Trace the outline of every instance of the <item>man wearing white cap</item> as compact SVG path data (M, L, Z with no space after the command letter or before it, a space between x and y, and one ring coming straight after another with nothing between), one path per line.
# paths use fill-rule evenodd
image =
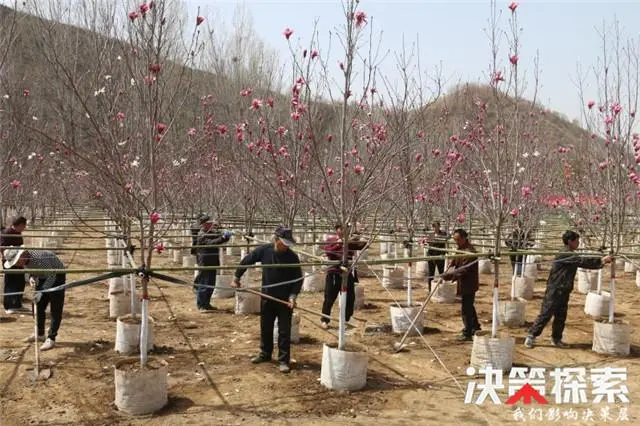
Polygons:
M44 332L47 307L50 303L51 322L46 339L40 349L44 351L51 349L55 346L55 340L61 323L65 296L65 289L47 291L66 284L66 274L58 272L40 272L31 274L30 278L34 278L36 294L34 299L37 303L36 315L37 319L38 341L45 339ZM6 270L15 266L41 270L54 269L65 269L64 263L52 252L44 250L25 250L21 248L4 250L4 266ZM36 342L36 336L32 336L26 339L27 342Z

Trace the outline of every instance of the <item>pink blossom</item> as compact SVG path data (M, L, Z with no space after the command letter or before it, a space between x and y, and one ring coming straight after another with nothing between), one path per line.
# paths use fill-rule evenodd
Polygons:
M164 123L160 122L156 124L157 133L162 134L166 131L167 127L168 126Z
M251 109L257 110L258 109L262 106L262 101L259 99L253 99L251 106Z
M283 32L283 34L288 41L289 39L294 32L292 29L287 27Z
M519 59L518 55L514 55L516 54L509 56L510 63L513 65L517 65Z
M164 251L164 244L161 242L160 242L156 244L154 248L157 253L160 254Z
M117 121L123 121L125 118L125 114L122 112L118 112L115 117Z
M18 180L14 180L11 182L11 186L15 189L16 189L20 188L21 184L22 183Z
M422 139L423 138L424 138L425 133L423 133L425 132L421 130L417 132L417 137Z
M333 137L332 134L328 134L326 137L327 142L330 142L328 143L332 142Z
M334 172L335 171L331 168L327 168L326 170L327 176L333 176Z
M510 215L513 217L517 217L518 216L520 212L519 213L519 209L515 208L510 211Z
M355 148L352 148L351 153L353 156L357 156L358 155L358 151L357 148L353 147Z
M423 155L421 153L417 153L415 156L415 161L419 163L423 161Z
M24 88L23 91L23 95L24 97L28 97L30 93L30 92L29 88Z
M610 108L611 108L612 113L615 115L619 114L622 110L622 108L620 104L616 103L614 104L612 104Z
M600 170L604 170L608 165L608 162L606 161L600 162L598 166Z
M150 221L152 224L156 224L159 220L161 216L160 215L159 213L154 211L149 216Z
M130 12L129 12L128 16L130 20L130 21L134 21L135 19L139 17L137 11L132 11Z
M318 58L319 54L318 50L314 49L311 51L310 58L313 59Z
M196 26L198 26L202 24L204 22L205 18L201 16L197 16L196 19Z
M519 4L517 2L513 1L509 4L508 8L512 11L510 12L515 13L516 10Z
M149 9L149 5L145 2L139 6L140 15L141 14L142 16L146 16L145 15Z
M440 154L441 153L439 149L434 149L432 150L432 154L434 157L438 157Z
M283 126L279 126L279 128L277 130L277 134L281 137L285 136L287 132L287 129Z
M589 100L587 104L587 106L590 110L591 109L595 106L595 101L591 100Z
M605 121L606 126L607 125L611 125L612 124L614 120L612 116L606 116L604 121Z
M357 11L354 16L354 17L356 28L362 28L367 22L367 16L365 12L363 11Z
M194 136L196 135L197 131L195 128L190 128L188 131L188 135L193 137Z
M531 195L532 191L531 187L528 185L521 188L521 193L524 198L528 198Z
M103 194L99 191L98 190L95 194L95 198L99 199L102 198Z
M266 100L267 105L272 108L274 107L274 99L270 97Z
M502 75L501 71L496 71L494 74L493 79L493 83L497 84L498 82L503 81L504 81L504 77Z
M354 167L354 172L358 175L359 175L364 171L364 167L362 165L358 164L357 163Z
M156 63L149 65L149 70L152 74L156 74L160 73L161 69L162 68L160 64Z
M246 97L251 95L253 91L251 88L244 88L240 93L240 94L242 97Z
M219 136L223 136L227 133L228 129L226 125L222 124L218 124L216 127L216 131Z
M456 219L458 223L464 223L466 219L465 213L463 212L462 212L457 215Z
M300 118L300 113L296 112L292 112L291 115L291 119L295 121L298 121Z
M132 184L130 183L128 183L124 185L125 192L126 191L130 193L132 189Z

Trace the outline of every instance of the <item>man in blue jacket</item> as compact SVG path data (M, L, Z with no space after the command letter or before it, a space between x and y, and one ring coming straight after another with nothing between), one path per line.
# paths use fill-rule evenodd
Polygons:
M261 333L260 354L252 359L252 363L256 364L271 361L273 349L273 331L276 317L278 321L278 346L279 354L278 359L280 371L287 374L290 370L290 347L292 316L292 311L296 305L296 299L301 289L303 280L302 270L300 266L284 266L282 267L267 267L262 269L262 292L268 295L281 300L286 303L278 302L264 298L261 302L261 316L260 327ZM232 285L236 288L241 286L240 279L247 269L242 267L260 262L263 266L268 265L295 265L300 263L299 256L290 249L295 242L290 228L278 227L275 232L275 241L257 248L242 259L235 273L235 278Z

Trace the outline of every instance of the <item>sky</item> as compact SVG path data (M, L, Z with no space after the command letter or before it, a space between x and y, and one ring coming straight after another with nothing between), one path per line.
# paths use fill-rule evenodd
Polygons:
M575 84L578 64L585 71L591 70L601 54L601 40L595 27L601 28L605 20L610 25L617 19L625 36L638 39L640 32L637 20L640 15L640 0L616 1L518 1L518 18L522 32L520 38L522 44L519 65L528 80L528 90L524 95L532 96L533 85L534 56L539 52L540 85L537 99L547 107L565 114L571 120L580 118L582 107ZM374 35L379 36L382 30L381 51L391 51L381 66L381 72L391 79L398 75L393 52L402 52L403 41L408 46L419 37L421 69L431 71L440 64L449 87L459 82L486 82L490 59L490 44L485 32L490 14L489 0L461 1L401 0L397 1L361 0L360 9L366 12L374 26ZM198 10L209 22L230 22L239 3L243 3L250 12L255 31L270 46L279 52L282 63L291 57L288 44L283 35L284 28L289 27L293 29L292 43L307 45L312 34L314 22L318 19L319 46L327 46L329 38L328 33L340 27L344 20L340 0L304 1L247 0L243 1L184 0L191 19L195 19ZM497 1L497 7L502 13L500 20L502 28L507 29L510 11L506 8L511 1ZM338 45L334 42L329 63L338 78ZM595 80L592 74L586 81L588 98L597 98ZM505 68L508 64L509 48L503 39L500 56Z

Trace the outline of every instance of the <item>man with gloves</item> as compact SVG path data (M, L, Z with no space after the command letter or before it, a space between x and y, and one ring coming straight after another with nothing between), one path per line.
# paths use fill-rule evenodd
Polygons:
M562 337L567 314L570 295L573 289L575 276L578 268L591 269L599 269L613 260L609 255L601 258L587 258L566 252L574 252L579 246L579 234L573 231L566 231L561 238L564 244L563 253L556 255L548 279L545 293L540 313L529 331L524 343L527 348L533 348L537 337L541 334L544 328L553 316L552 331L552 345L561 348L565 348L569 346L562 341Z
M229 241L233 233L229 231L220 232L220 225L219 221L212 221L209 216L200 216L201 228L196 238L195 252L198 266L205 267L220 266L220 254L219 247L207 247L223 244ZM216 282L216 270L200 270L194 281L196 290L196 302L198 310L202 313L207 313L211 312L215 309L211 304L211 300Z
M263 298L261 302L261 316L260 327L261 333L260 354L252 359L252 363L256 364L271 361L273 349L273 332L275 320L278 320L278 330L279 370L283 373L288 373L290 369L290 348L292 316L292 311L296 305L296 299L301 289L303 280L302 270L300 266L268 267L262 268L262 292L284 302L279 302ZM299 257L291 248L295 242L290 228L278 227L275 232L274 242L260 246L243 258L235 273L235 278L232 285L237 288L241 286L240 279L247 269L242 267L255 264L260 261L263 266L280 264L285 265L295 265L300 263Z

